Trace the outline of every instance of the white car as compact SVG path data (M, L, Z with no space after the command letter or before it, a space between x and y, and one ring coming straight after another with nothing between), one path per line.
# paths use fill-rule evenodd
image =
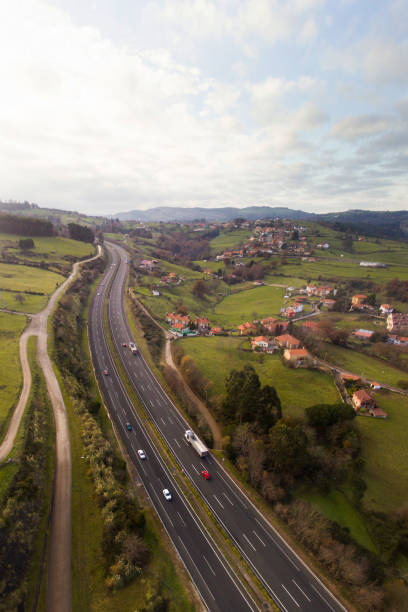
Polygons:
M143 460L146 458L146 455L144 451L145 450L139 449L137 452L140 459Z
M172 497L168 489L163 489L163 494L165 498L167 501L171 501L172 499Z

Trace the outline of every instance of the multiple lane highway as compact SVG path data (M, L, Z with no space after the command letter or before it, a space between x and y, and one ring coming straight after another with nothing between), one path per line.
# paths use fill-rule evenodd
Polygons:
M108 298L108 323L115 348L120 357L122 365L141 402L180 466L218 521L281 610L288 612L303 610L317 612L338 612L345 609L286 543L228 475L213 455L202 459L184 442L184 431L190 427L161 387L140 352L132 354L127 345L132 338L124 310L124 290L127 274L127 252L119 246L105 243L113 261L94 299L90 315L90 340L95 369L109 409L143 483L172 541L197 587L209 610L238 610L256 609L255 605L239 584L236 577L221 559L220 554L189 506L139 420L117 374L104 333L103 320L103 303L111 280ZM168 488L173 495L173 502L166 502L162 494L162 488ZM142 463L136 453L137 448L143 448L148 456ZM210 471L211 479L206 481L200 472L204 469ZM126 430L126 422L132 423L133 431ZM109 369L109 377L102 374L104 369Z

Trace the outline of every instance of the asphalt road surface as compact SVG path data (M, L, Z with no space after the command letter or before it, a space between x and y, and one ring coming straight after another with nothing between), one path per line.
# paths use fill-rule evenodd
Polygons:
M172 474L161 458L134 409L115 367L105 335L103 323L103 304L110 280L115 274L115 266L111 266L96 293L90 310L89 325L91 351L98 380L111 416L126 446L128 454L136 467L137 472L169 536L208 609L212 611L229 612L233 610L246 612L257 608L240 584L238 579L225 561L183 494ZM172 501L166 501L162 492L164 488L168 488L172 496ZM136 452L142 448L146 454L146 460L141 460ZM118 256L114 254L113 261L118 263ZM131 423L132 431L128 430L127 423ZM125 350L133 357L128 348Z
M190 427L168 397L151 371L140 352L132 354L128 347L123 347L122 343L128 344L132 339L124 311L123 299L127 270L127 253L123 248L107 244L113 263L111 269L113 279L108 302L108 322L114 343L128 377L140 400L179 464L205 502L282 611L289 612L302 610L314 612L337 612L345 609L286 543L228 475L216 458L211 455L202 460L184 440L184 431ZM120 402L120 420L123 424L130 419L131 411ZM99 336L93 353L105 354L102 347L104 337ZM135 434L127 434L122 425L126 445L132 449L131 443ZM207 563L200 553L197 567L201 571ZM206 481L200 473L204 468L210 472L212 480ZM109 365L100 360L96 364L96 369L101 372ZM240 610L245 608L233 606L227 597L226 610ZM214 582L219 584L220 594L225 593L225 586L213 575ZM222 606L223 599L219 600L214 592L215 604ZM210 610L216 609L210 600L205 599ZM199 546L194 537L190 540L194 549ZM167 482L162 486L156 486L160 494ZM183 538L187 529L183 524Z

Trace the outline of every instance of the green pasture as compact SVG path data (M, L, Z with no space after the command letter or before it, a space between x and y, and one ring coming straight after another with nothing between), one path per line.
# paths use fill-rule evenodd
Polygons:
M364 502L373 509L386 512L400 508L408 503L408 447L407 443L408 421L408 397L382 390L374 395L379 406L389 414L386 420L360 416L357 421L363 436L363 456L365 463L362 475L367 485Z
M266 355L240 350L240 347L249 347L249 342L241 338L231 337L197 337L178 340L183 348L186 354L190 355L204 375L211 383L209 392L211 397L221 397L224 393L225 379L231 369L241 369L247 364L253 365L259 376L262 384L269 384L275 386L281 400L284 414L296 417L302 416L305 408L316 403L333 403L339 400L338 393L330 376L316 370L300 369L290 369L283 365L278 355Z
M352 332L357 329L365 329L380 332L385 332L385 320L368 316L363 313L353 312L347 313L327 312L318 318L319 323L320 322L328 320L332 323L334 327Z
M17 403L20 394L22 383L22 375L19 354L19 339L26 326L26 317L0 312L0 439L4 436L5 430L11 411Z
M3 247L7 244L15 243L15 247L9 249L10 253L26 260L38 262L44 259L48 263L52 263L61 262L67 259L73 258L78 259L94 255L95 249L94 245L62 237L33 237L34 244L34 248L26 252L21 251L18 246L18 242L23 236L0 233L0 246Z
M345 369L355 374L369 379L394 386L398 386L398 381L408 378L405 372L389 365L384 361L350 349L325 343L325 359L329 362Z
M303 262L294 263L294 262L279 266L278 271L288 276L301 277L305 279L319 279L319 277L326 279L347 279L354 278L369 279L377 283L384 283L395 278L406 280L408 279L408 267L393 265L386 268L366 268L360 267L358 263L354 263L338 260L326 260L320 259L313 263Z
M256 287L252 289L229 295L216 305L214 309L213 317L217 323L223 326L236 326L249 320L260 319L269 316L279 315L283 302L284 289L277 287L262 286Z
M8 310L33 314L38 312L44 309L48 302L48 296L34 295L26 294L18 292L4 291L0 290L0 307ZM16 300L16 295L21 295L23 301Z
M221 233L210 241L211 252L215 254L216 253L220 253L226 250L232 250L237 248L244 244L249 239L251 235L251 231L247 229L237 229L230 232Z
M35 267L13 264L0 263L0 290L7 290L15 292L22 292L29 291L42 292L47 295L53 293L57 286L65 280L65 277L57 273Z
M340 525L349 529L351 536L361 545L377 554L377 550L371 538L366 526L364 519L349 501L342 491L335 489L331 489L329 493L324 495L318 491L303 490L297 491L297 496L308 501L320 512L328 519L334 521Z

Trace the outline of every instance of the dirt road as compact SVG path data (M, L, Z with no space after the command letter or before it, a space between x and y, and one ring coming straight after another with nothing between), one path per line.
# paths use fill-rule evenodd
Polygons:
M53 294L44 310L35 315L31 315L31 322L20 338L20 357L23 375L23 389L5 437L0 447L0 460L5 459L13 446L31 387L31 375L27 354L27 341L30 336L38 336L37 353L38 361L43 371L54 415L56 434L56 459L53 506L49 550L47 590L47 612L70 612L72 608L71 581L71 490L72 474L69 429L65 405L47 350L47 324L48 318L61 294L76 275L79 266L100 256L102 247L98 247L98 255L87 260L75 263L71 274Z

